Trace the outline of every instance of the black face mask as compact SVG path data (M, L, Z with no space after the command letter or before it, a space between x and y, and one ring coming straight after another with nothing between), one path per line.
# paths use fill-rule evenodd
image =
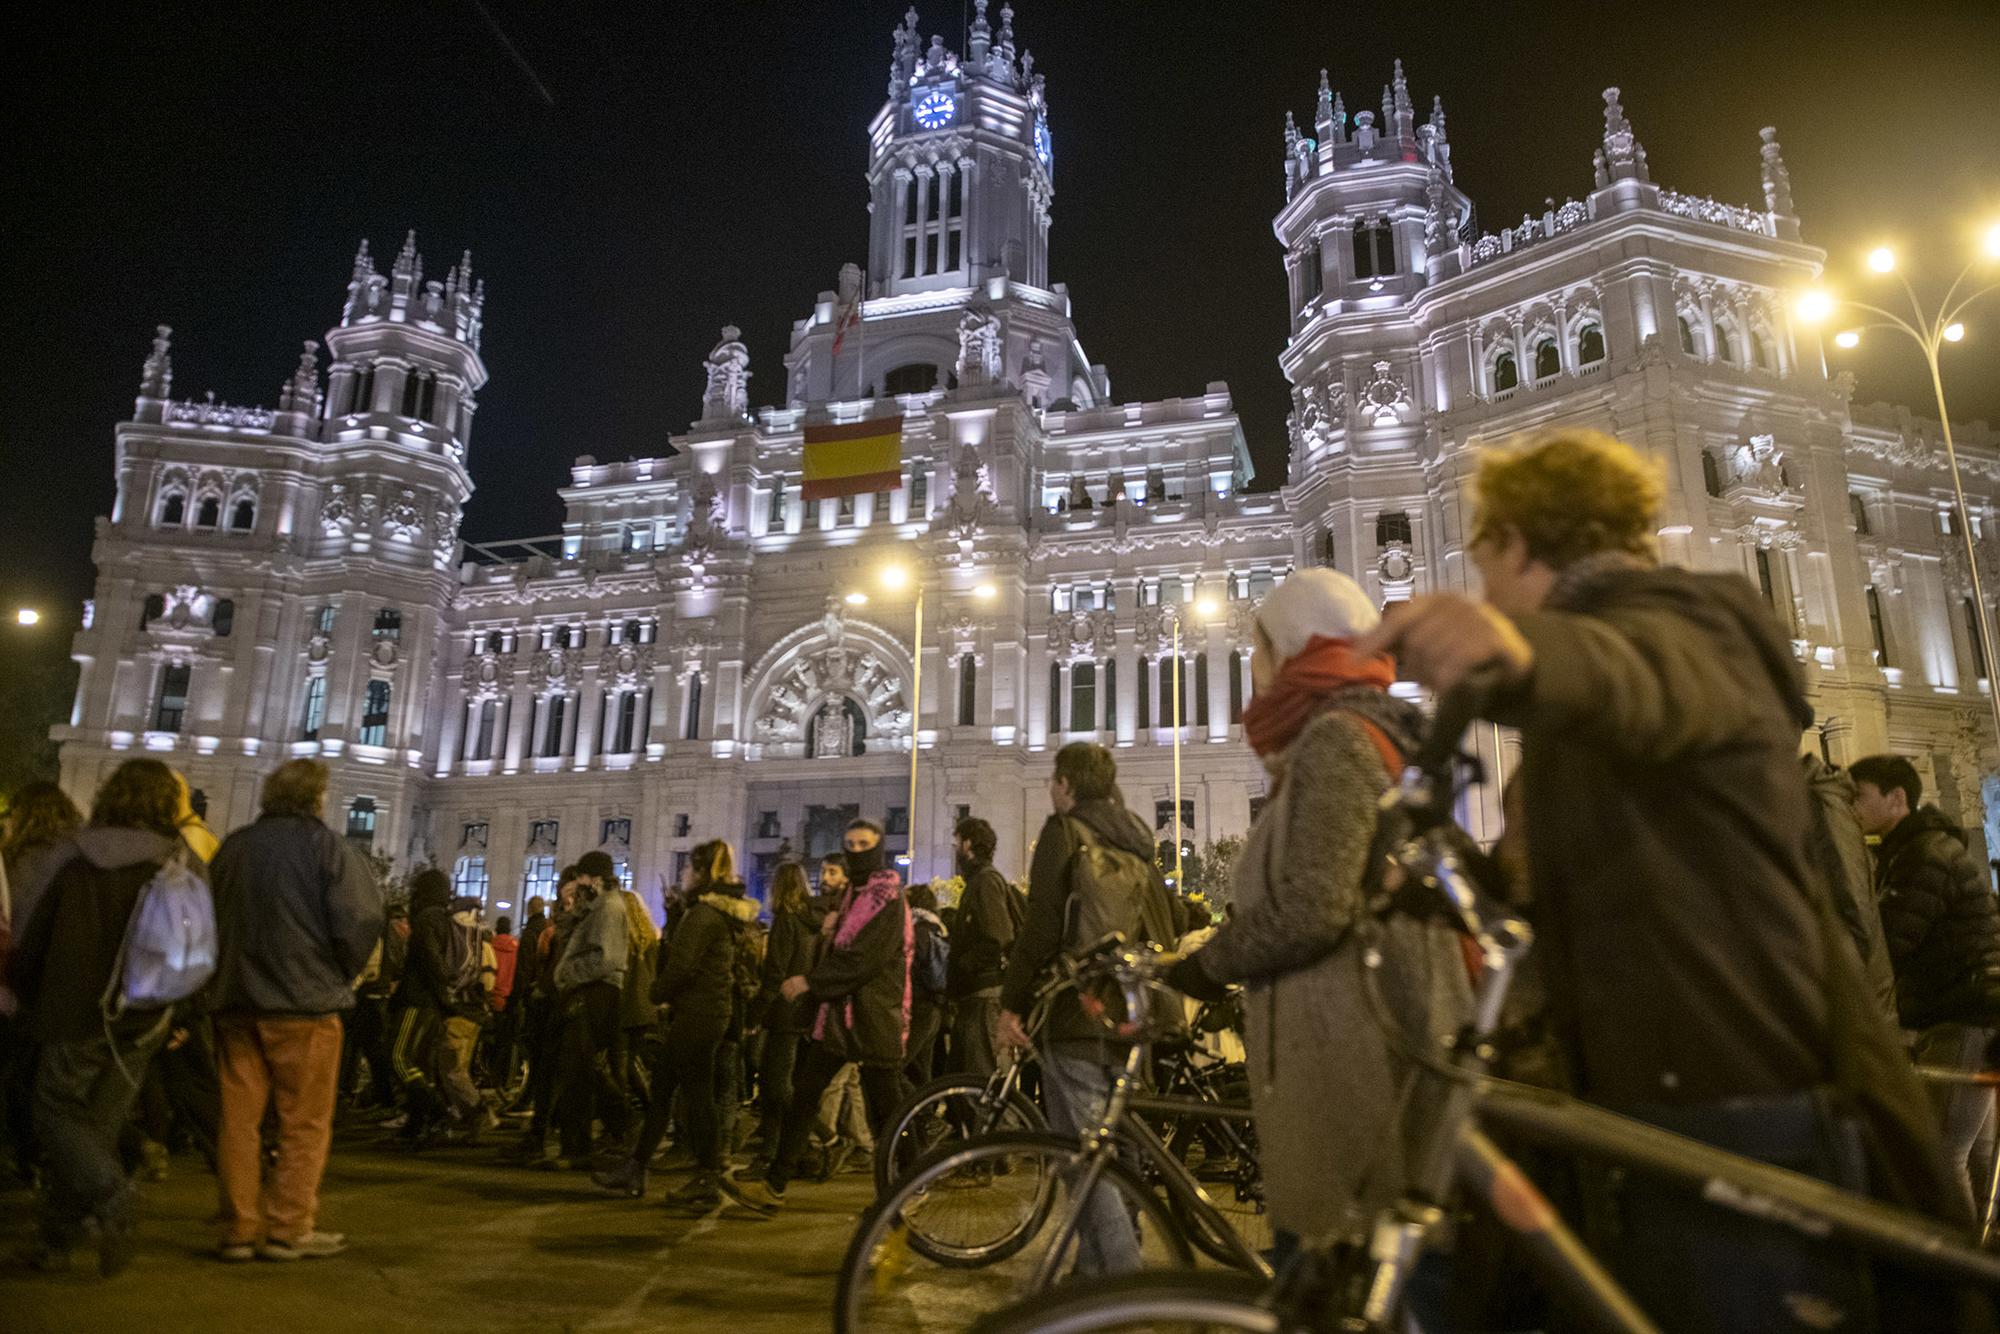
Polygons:
M850 884L858 886L864 884L874 874L884 868L884 855L881 844L861 852L849 850L843 856Z

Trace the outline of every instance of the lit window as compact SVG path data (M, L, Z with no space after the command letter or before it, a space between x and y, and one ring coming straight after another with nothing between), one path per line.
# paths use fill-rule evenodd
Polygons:
M376 641L400 641L401 618L400 611L392 608L382 608L376 613L371 632L371 638Z
M371 850L377 826L377 809L372 797L361 796L354 799L348 807L346 818L346 837L365 853Z
M178 734L182 727L188 700L191 669L186 663L172 663L162 668L159 694L153 721L153 731Z
M361 745L386 746L391 696L390 682L372 679L367 685L360 733L358 739Z
M323 723L326 695L326 679L324 675L314 675L308 679L301 725L301 740L316 741Z
M453 875L453 887L455 895L476 897L484 903L489 889L489 880L486 857L482 855L460 856L455 863Z

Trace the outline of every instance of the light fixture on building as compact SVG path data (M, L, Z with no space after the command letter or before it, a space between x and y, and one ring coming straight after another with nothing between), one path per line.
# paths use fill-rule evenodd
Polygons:
M15 619L21 626L32 626L38 624L41 618L40 612L32 608L23 607L17 610Z
M1837 346L1843 349L1851 349L1859 345L1861 341L1860 331L1851 329L1842 331L1835 335L1834 341Z
M1892 249L1886 246L1880 246L1871 251L1867 258L1868 267L1873 271L1879 273L1889 273L1895 268L1896 258Z
M857 590L845 594L843 600L849 606L859 606L866 605L869 600L867 594Z
M989 582L982 582L974 587L972 591L975 598L987 602L997 596L997 589L995 585Z

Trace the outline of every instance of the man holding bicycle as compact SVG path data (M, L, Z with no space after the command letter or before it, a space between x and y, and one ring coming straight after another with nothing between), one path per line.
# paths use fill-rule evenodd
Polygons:
M1355 653L1394 652L1405 674L1442 694L1472 679L1491 690L1484 716L1522 730L1526 846L1540 956L1569 1079L1580 1096L1718 1146L1919 1205L1942 1207L1935 1140L1926 1137L1920 1095L1895 1061L1893 1033L1869 1004L1854 960L1829 946L1830 914L1808 868L1809 805L1795 759L1810 714L1787 638L1747 580L1659 567L1652 549L1662 491L1653 468L1631 448L1594 432L1569 429L1485 458L1476 479L1478 513L1466 551L1483 578L1485 601L1439 592L1395 608ZM1642 1182L1592 1181L1603 1206L1591 1240L1641 1305L1666 1328L1805 1329L1809 1312L1857 1329L1869 1321L1866 1274L1850 1254ZM1867 1180L1851 1180L1864 1138L1852 1109L1864 1102L1874 1114Z

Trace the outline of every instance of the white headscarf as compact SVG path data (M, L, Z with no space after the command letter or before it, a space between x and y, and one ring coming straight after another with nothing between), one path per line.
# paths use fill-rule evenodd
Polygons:
M1355 638L1373 629L1380 620L1379 612L1362 588L1350 577L1327 568L1310 568L1293 572L1265 598L1255 617L1281 664L1298 654L1313 637Z

